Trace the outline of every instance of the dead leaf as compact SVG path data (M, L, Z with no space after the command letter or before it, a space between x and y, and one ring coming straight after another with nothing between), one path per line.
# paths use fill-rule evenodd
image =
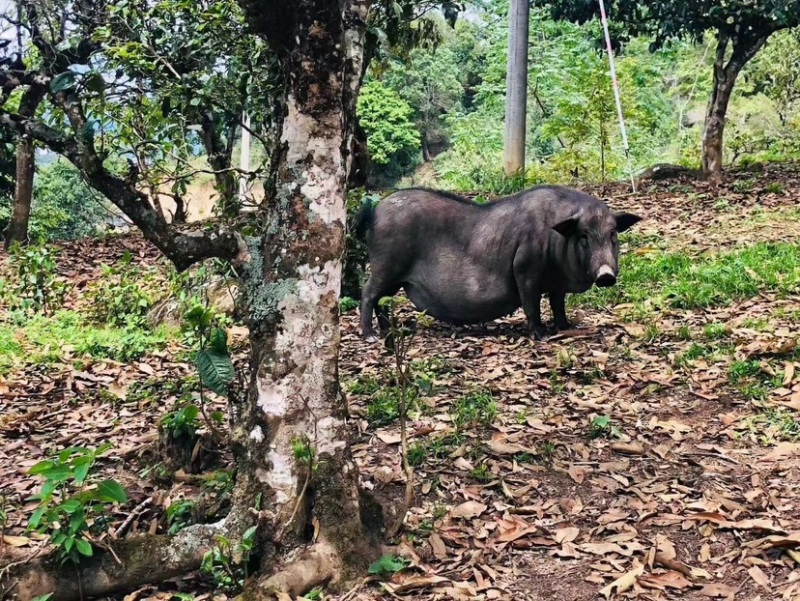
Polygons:
M468 501L455 507L451 511L451 516L458 518L471 519L480 515L487 510L488 506L477 501Z
M566 542L571 542L575 541L578 537L580 533L579 529L575 527L569 527L556 530L554 538L559 544Z
M735 588L722 583L711 583L705 585L699 592L700 595L713 598L733 598L738 589Z
M27 546L31 544L31 540L27 537L21 536L3 535L3 542L8 545L16 548L23 547Z
M606 598L610 600L611 596L620 594L630 589L635 584L637 580L644 572L644 565L639 565L623 575L611 583L607 586L600 590L600 594Z
M447 548L443 540L438 534L434 532L429 537L429 543L431 547L433 553L435 557L441 561L444 561L447 557Z
M663 590L670 588L680 590L693 586L683 575L675 571L668 571L668 572L657 574L650 574L644 575L639 578L638 583L645 587Z
M763 571L757 566L752 566L748 571L748 573L753 580L768 592L772 592L772 587L769 579Z

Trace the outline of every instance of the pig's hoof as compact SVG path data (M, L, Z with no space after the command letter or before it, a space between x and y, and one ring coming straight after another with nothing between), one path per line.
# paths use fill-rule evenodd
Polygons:
M574 328L573 324L568 321L566 321L557 325L557 330L560 332L573 330Z
M548 337L549 333L548 329L543 325L541 326L535 326L531 329L530 334L531 338L535 340L540 341L544 340Z
M372 344L377 343L378 341L378 337L374 334L368 334L363 337L365 342Z

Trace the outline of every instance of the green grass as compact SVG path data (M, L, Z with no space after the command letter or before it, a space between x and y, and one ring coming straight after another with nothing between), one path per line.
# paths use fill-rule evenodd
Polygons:
M451 410L451 416L455 425L458 430L475 425L486 427L490 426L494 420L497 414L497 406L490 391L481 389L477 389L458 398L454 403Z
M15 366L56 363L64 359L68 350L76 357L88 355L96 359L108 359L125 362L137 359L148 353L164 348L173 332L163 327L152 330L141 328L124 328L92 324L75 311L62 310L49 317L41 315L0 323L0 372L7 372Z
M605 289L593 289L582 295L570 296L571 304L601 308L623 303L643 304L646 300L657 306L682 309L698 309L728 305L735 301L754 297L763 292L772 292L782 296L797 292L800 288L800 245L760 243L734 252L696 256L673 253L649 252L644 254L628 253L621 256L620 281L617 286Z

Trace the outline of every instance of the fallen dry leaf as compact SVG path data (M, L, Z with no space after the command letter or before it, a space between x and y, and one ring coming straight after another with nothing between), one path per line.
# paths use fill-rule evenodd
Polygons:
M488 506L477 501L467 501L453 508L450 513L454 517L467 519L471 519L480 515L487 510Z
M644 565L639 565L627 572L599 591L599 593L609 600L612 596L623 593L630 589L635 584L637 580L644 572Z

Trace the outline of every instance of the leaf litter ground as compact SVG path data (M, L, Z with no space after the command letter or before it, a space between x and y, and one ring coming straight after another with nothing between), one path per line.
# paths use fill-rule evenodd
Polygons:
M410 352L419 386L410 419L410 443L415 464L415 497L394 552L409 559L409 567L391 576L372 576L348 594L331 599L520 599L568 601L604 598L673 599L800 600L800 355L796 350L800 305L800 289L776 291L765 289L702 308L682 309L663 303L578 304L569 311L578 329L541 344L525 339L522 314L479 327L453 329L437 322L418 331ZM164 508L177 498L197 496L204 488L197 478L159 480L144 472L157 421L178 397L162 392L155 401L125 394L134 382L179 381L192 372L173 347L129 364L98 362L75 366L67 355L62 365L28 368L1 381L0 477L10 516L5 535L24 552L43 544L23 532L32 508L24 499L39 485L24 469L67 444L113 442L116 448L101 465L128 488L132 500L115 515L111 533L128 520L126 532L166 530ZM594 190L615 207L647 216L623 253L667 252L693 256L732 251L761 242L800 244L800 169L790 165L737 173L718 188L703 183L674 181L652 185L634 195L621 184ZM354 447L364 486L385 503L388 524L401 504L405 482L399 455L399 427L392 413L392 358L382 346L367 345L358 338L357 314L344 316L341 374L358 434ZM122 256L117 242L69 244L71 278L86 282L97 276L99 256L110 262ZM211 594L199 580L140 590L132 599L168 598L174 590ZM156 255L136 237L127 237L144 263L156 263Z

